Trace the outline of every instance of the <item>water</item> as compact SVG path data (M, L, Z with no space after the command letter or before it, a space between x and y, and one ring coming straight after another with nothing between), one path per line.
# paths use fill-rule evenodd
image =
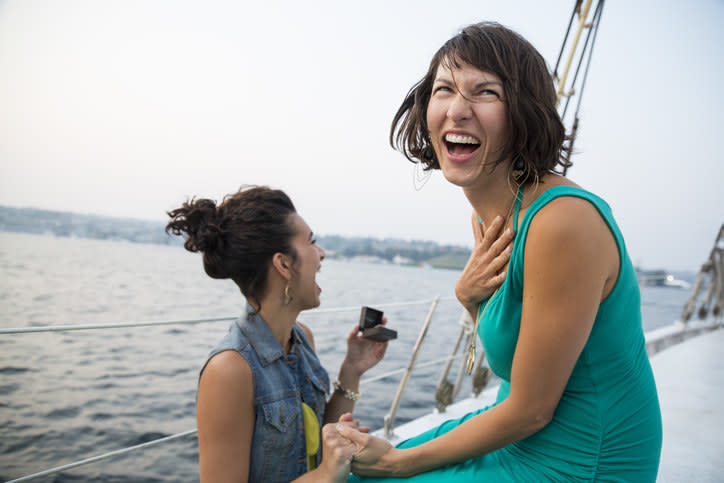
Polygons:
M0 336L0 481L10 479L194 428L197 373L208 352L228 330L229 321L186 325L4 335ZM15 327L235 316L241 312L244 301L233 282L212 280L203 273L200 257L177 247L6 233L0 233L0 327ZM318 281L323 290L321 308L351 307L333 314L310 311L299 317L313 329L320 359L334 379L344 354L346 335L359 318L359 306L405 301L429 301L411 306L384 309L391 328L398 330L398 339L391 342L386 358L364 377L405 366L434 296L444 297L437 310L419 362L449 355L459 329L460 306L453 300L453 288L459 272L325 260ZM198 480L196 438L189 437L34 481L180 482ZM642 293L645 331L669 324L679 316L689 291L646 287ZM396 419L397 425L430 411L440 369L422 368L412 377ZM380 428L401 375L362 386L363 397L356 407L356 416L373 429ZM460 395L469 393L469 382Z

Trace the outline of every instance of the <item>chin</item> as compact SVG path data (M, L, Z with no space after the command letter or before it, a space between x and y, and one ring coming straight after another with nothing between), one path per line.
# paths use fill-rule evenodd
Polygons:
M460 179L463 177L457 177L453 174L447 174L443 171L443 175L448 182L456 186L461 187L465 187L466 184L464 179Z

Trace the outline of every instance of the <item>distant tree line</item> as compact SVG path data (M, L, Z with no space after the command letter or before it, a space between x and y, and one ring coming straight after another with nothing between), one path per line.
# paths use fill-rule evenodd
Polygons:
M36 209L0 206L0 231L31 233L35 234L108 240L123 240L133 242L172 245L182 245L182 237L170 236L165 233L165 223L158 221L152 221ZM373 257L380 261L419 265L425 263L442 268L462 268L470 253L469 249L460 246L440 245L431 241L412 241L397 239L377 239L370 237L346 237L338 235L318 235L318 243L327 251L329 258Z
M426 263L433 259L452 256L468 258L470 250L464 247L449 245L440 245L431 241L411 241L391 238L383 239L377 239L369 237L345 237L336 235L318 237L319 244L333 257L351 258L361 256L373 256L386 261L392 262L403 258L407 263L414 264Z

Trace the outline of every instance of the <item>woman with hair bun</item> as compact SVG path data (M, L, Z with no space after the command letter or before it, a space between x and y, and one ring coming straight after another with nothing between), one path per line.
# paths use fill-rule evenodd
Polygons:
M197 418L201 482L323 482L346 481L354 445L339 435L329 423L342 419L348 425L367 432L350 415L357 399L360 376L382 359L388 343L360 338L356 324L347 337L347 351L331 398L327 399L330 388L328 375L315 354L313 334L310 329L296 320L301 311L319 306L321 289L314 280L326 253L316 243L312 232L283 191L252 185L226 197L219 205L208 199L191 199L172 212L165 231L185 236L185 248L192 252L202 252L204 269L211 278L234 280L247 300L246 314L232 324L228 334L211 353L200 374L197 403Z
M394 448L386 442L342 424L339 432L359 445L351 467L356 475L380 477L410 477L413 482L656 481L662 438L662 426L655 382L645 348L638 282L621 233L606 202L558 173L568 163L564 149L565 131L556 109L556 91L543 57L522 36L494 22L470 25L444 44L433 57L426 76L408 92L392 123L391 144L426 169L439 169L449 182L460 187L471 205L475 247L456 285L456 296L472 316L491 368L502 379L495 404L447 422ZM475 361L475 341L468 362Z

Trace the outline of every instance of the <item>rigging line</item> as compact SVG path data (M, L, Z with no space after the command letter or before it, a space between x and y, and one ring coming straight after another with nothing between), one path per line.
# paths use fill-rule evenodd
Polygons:
M60 325L54 326L39 326L8 328L0 328L0 335L9 334L47 332L56 332L67 331L135 327L206 323L211 322L232 321L238 318L238 315L194 319L171 320L159 321L142 321L99 324ZM341 307L325 309L313 309L305 312L308 314L321 314L360 310L360 306L349 306L347 307ZM424 300L376 304L377 307L385 308L427 304L435 299L428 299ZM449 297L440 297L440 300L457 300L451 296Z
M568 26L559 52L558 58L555 65L553 75L557 80L558 74L558 68L560 64L570 32L576 12L579 8L580 4L582 0L577 0L572 11Z
M99 461L149 447L154 445L192 435L198 433L195 429L140 444L77 461L72 463L60 466L12 480L7 481L6 483L18 483L27 481L44 476L58 473L65 470L72 469L87 464Z
M42 332L55 332L81 330L105 329L131 327L152 326L157 326L177 324L189 324L235 320L237 316L224 316L224 317L178 320L126 322L102 324L88 324L68 325L46 326L38 326L14 328L4 328L0 329L0 335L7 334L23 333Z
M583 64L587 56L586 66L584 72L584 76L581 82L581 87L575 93L578 99L576 113L574 117L577 117L580 108L583 90L593 53L593 49L599 23L603 0L598 1L593 15L590 27L587 34L571 85L572 87L575 86ZM566 114L571 97L567 97L562 117Z
M584 59L588 52L588 48L589 42L591 38L592 32L592 28L589 28L583 45L578 60L575 72L571 81L570 95L567 95L563 110L562 111L561 117L564 118L566 114L571 100L574 95L578 95L579 99L580 96L575 88L580 70L583 63ZM590 60L590 53L589 58Z
M594 16L592 29L593 31L593 36L587 62L582 81L576 109L575 116L577 119L580 110L583 94L590 68L591 59L595 45L604 3L605 0L600 0L595 11Z

